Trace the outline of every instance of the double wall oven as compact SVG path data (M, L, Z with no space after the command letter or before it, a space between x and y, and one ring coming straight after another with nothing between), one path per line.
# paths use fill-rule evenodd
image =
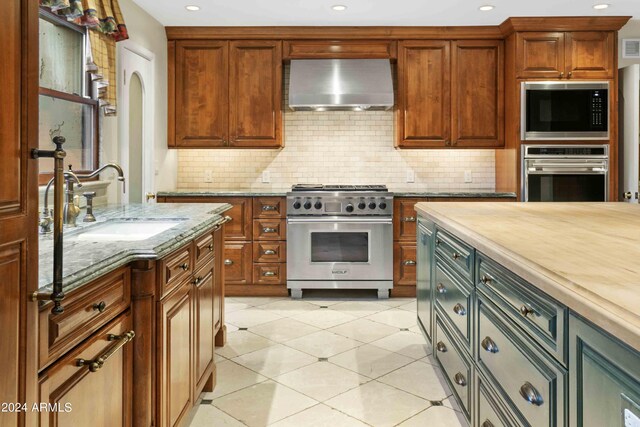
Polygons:
M392 223L393 195L383 186L345 186L296 185L287 197L287 284L293 298L301 298L304 289L377 289L379 298L387 298L393 285L393 227Z

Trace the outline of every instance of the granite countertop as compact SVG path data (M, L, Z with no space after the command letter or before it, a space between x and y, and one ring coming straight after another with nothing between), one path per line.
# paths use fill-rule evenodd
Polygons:
M516 194L508 192L496 192L491 190L479 189L474 189L464 190L458 189L422 190L416 187L390 187L390 191L397 197L465 198L516 198ZM157 193L157 197L250 197L254 196L261 197L284 197L291 189L176 189L169 191L162 191Z
M64 229L63 290L68 292L135 260L161 258L196 236L204 230L212 227L224 219L223 213L229 209L232 205L219 203L205 204L141 204L115 205L93 208L98 222L83 223L84 209L78 219L78 227ZM177 225L146 240L134 241L118 241L102 242L80 241L75 236L84 229L112 220L122 220L133 221L144 220L180 219ZM51 290L53 279L53 240L51 234L45 236L41 235L39 241L39 290Z
M640 205L624 203L495 203L475 204L471 207L463 203L420 203L415 206L419 214L426 217L463 240L593 323L640 351L640 265L637 261L640 257Z

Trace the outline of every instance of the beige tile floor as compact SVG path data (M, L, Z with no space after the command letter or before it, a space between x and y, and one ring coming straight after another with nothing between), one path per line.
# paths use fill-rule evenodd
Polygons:
M313 297L299 301L283 298L226 298L226 321L229 333L227 346L216 350L218 376L215 392L206 394L191 423L191 427L246 426L275 426L280 427L405 426L454 427L467 425L455 402L438 366L431 356L431 349L424 340L416 324L415 299L391 299L386 301L366 298Z

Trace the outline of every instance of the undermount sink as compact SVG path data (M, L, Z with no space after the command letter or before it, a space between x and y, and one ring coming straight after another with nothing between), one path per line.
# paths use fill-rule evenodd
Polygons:
M154 220L111 220L99 225L92 226L74 233L70 237L79 241L91 241L95 242L118 241L140 241L148 239L172 228L184 221L184 219L156 219Z

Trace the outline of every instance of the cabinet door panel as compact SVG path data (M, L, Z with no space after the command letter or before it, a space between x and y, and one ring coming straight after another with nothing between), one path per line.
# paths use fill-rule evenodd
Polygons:
M394 285L416 286L416 242L394 242Z
M398 146L403 148L422 147L443 147L450 139L450 41L426 41L424 42L403 42L399 44L398 65Z
M564 33L560 32L521 32L516 35L517 50L516 65L516 73L518 78L560 78L563 74L565 70L564 63Z
M409 198L394 198L394 205L393 221L394 231L394 240L411 241L415 241L416 237L416 233L417 213L414 208L416 203L425 202L427 199Z
M230 145L236 147L256 147L263 148L272 147L277 148L281 146L281 123L282 49L280 41L233 41L230 48L230 83L229 106Z
M250 284L252 279L252 242L228 242L225 244L224 269L225 284L243 285Z
M614 33L610 32L569 32L565 34L566 45L565 52L566 75L571 78L600 78L605 79L614 78L613 66L615 61L614 58Z
M219 228L214 233L214 237L215 257L213 266L214 286L214 329L217 333L223 326L224 320L224 272L223 265L224 255L223 228ZM224 332L219 336L224 337Z
M194 360L195 382L194 397L198 396L204 386L213 365L214 339L214 291L213 262L195 275L196 281L194 288Z
M228 42L222 41L180 41L176 43L175 62L175 124L176 132L175 147L198 147L202 148L223 146L228 134Z
M498 40L489 40L485 41L462 41L452 42L452 145L463 147L496 147L504 145L504 91L503 68L503 42Z

